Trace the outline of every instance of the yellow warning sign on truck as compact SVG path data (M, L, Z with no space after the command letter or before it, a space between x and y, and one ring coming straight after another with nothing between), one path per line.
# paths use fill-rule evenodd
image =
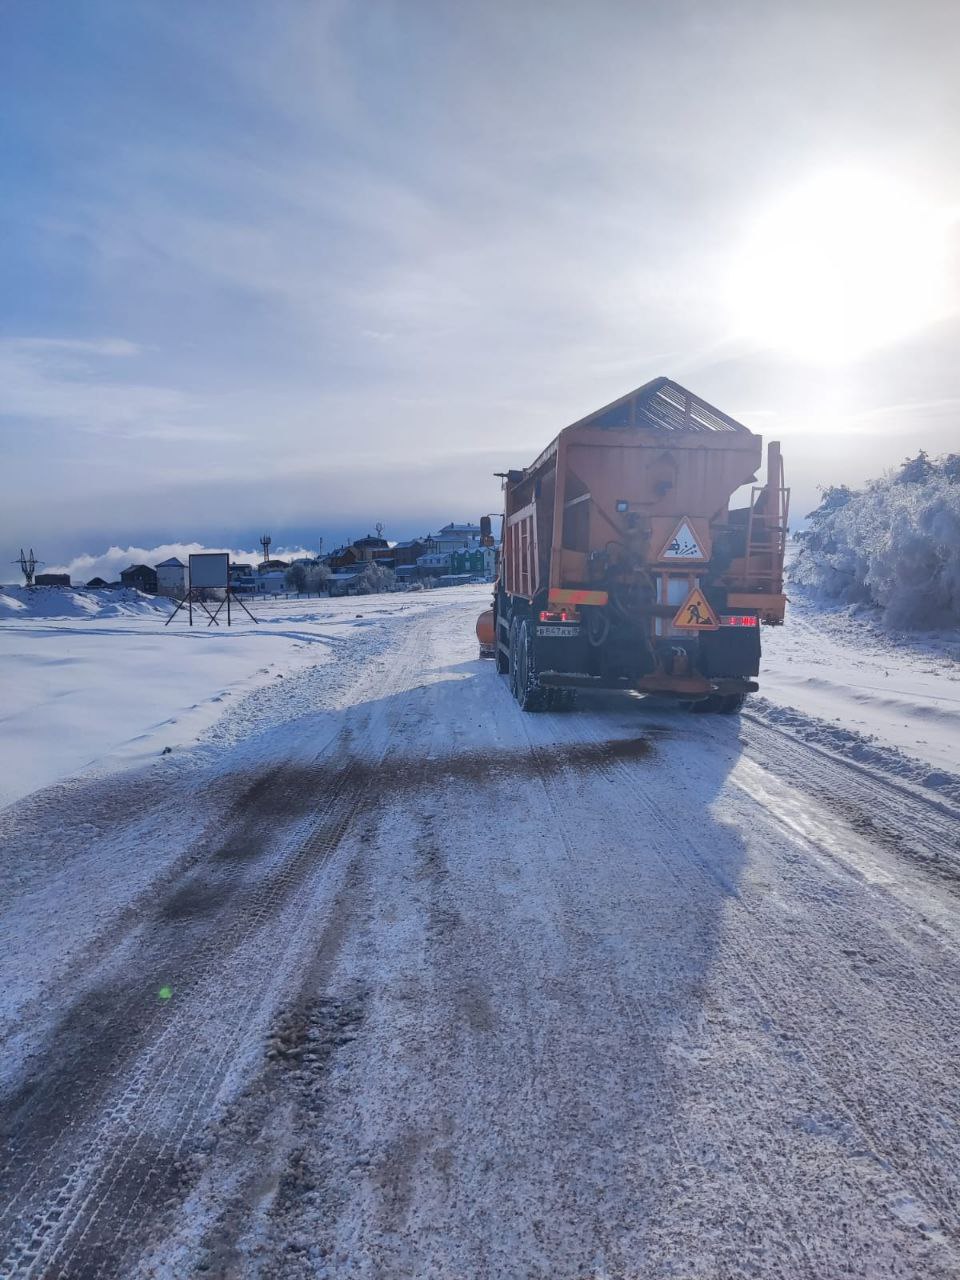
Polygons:
M673 620L673 625L681 629L702 630L715 630L720 628L720 622L719 617L706 599L701 589L697 586L691 592L678 611Z

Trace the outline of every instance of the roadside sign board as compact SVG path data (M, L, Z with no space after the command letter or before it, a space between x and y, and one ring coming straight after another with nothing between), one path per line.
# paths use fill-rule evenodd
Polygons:
M228 588L229 561L229 553L198 553L189 555L189 579L191 588Z
M720 619L699 587L694 587L674 617L673 624L676 628L694 630L717 630L720 626Z

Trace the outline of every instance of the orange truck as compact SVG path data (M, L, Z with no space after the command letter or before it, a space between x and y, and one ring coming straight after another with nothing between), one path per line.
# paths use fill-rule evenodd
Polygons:
M789 500L778 443L768 444L765 483L757 483L763 443L757 434L672 381L661 376L564 429L529 467L502 475L505 502L499 571L493 607L478 621L478 634L525 711L561 709L572 704L577 687L620 688L675 698L699 710L735 713L758 684L761 624L781 624L784 618L783 569ZM749 503L730 509L730 500L739 489L749 493ZM483 519L483 537L493 543L489 517Z

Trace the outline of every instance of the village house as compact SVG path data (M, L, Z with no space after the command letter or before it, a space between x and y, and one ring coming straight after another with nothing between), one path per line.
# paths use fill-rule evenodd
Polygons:
M157 594L158 585L157 580L157 570L147 565L140 564L130 566L121 572L120 576L121 584L125 587L131 587L149 594Z
M182 561L175 557L171 557L155 566L157 582L157 594L178 600L183 599L187 593L188 572L187 567Z
M492 547L484 547L479 545L452 551L449 557L449 569L451 574L479 577L492 581L496 575L496 549Z
M286 568L282 569L272 569L259 573L256 586L257 594L282 594L288 590L286 579Z
M419 557L416 562L417 576L421 578L436 578L449 572L450 552L431 552Z
M390 546L386 539L368 534L346 546L338 548L327 557L327 562L334 573L349 571L373 562L381 563L388 567L393 567L393 559Z
M229 582L234 591L238 593L255 593L257 590L258 576L255 572L253 565L249 563L231 562L229 566Z
M331 592L344 592L346 579L357 575L371 562L394 570L400 582L409 583L422 578L436 579L454 572L460 576L482 576L492 580L496 571L496 554L493 549L481 547L479 524L450 522L435 532L391 544L380 536L368 535L336 549L323 559L337 579L343 576L344 582L330 582ZM463 556L455 570L451 570L451 557L457 551Z
M435 533L429 534L425 540L427 551L433 553L451 552L458 549L469 547L475 544L479 545L480 531L479 526L471 523L458 523L450 522Z
M427 548L425 539L412 539L396 543L391 549L395 567L398 573L404 568L415 565L418 558L427 552Z

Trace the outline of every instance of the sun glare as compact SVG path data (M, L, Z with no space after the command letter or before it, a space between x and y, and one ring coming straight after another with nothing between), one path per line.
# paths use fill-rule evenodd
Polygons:
M909 190L880 176L851 172L821 174L778 200L756 219L738 259L730 286L739 330L764 345L798 358L823 363L845 363L898 340L939 318L947 310L947 219Z

